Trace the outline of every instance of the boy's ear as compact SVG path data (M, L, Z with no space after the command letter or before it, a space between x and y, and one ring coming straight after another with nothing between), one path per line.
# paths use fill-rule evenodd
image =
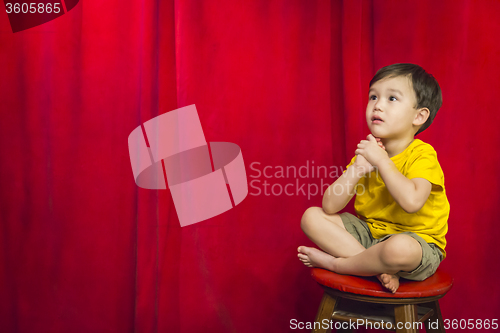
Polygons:
M413 122L413 125L418 126L422 125L426 122L430 115L430 112L428 108L422 108L420 109L419 109L417 114Z

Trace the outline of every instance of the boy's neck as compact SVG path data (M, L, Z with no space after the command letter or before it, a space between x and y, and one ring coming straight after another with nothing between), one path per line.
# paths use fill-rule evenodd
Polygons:
M390 158L394 157L402 152L413 142L414 138L413 136L410 137L402 139L386 139L382 138L381 140L384 145L389 157Z

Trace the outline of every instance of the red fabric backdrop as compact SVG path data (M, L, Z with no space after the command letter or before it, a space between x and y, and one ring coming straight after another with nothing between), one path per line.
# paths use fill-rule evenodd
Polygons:
M396 62L418 63L436 76L442 88L444 103L432 126L418 137L434 146L442 166L451 208L446 259L441 266L455 276L455 286L441 302L444 319L499 319L500 286L495 281L499 273L497 216L499 175L497 94L500 89L499 1L240 1L102 1L82 0L72 11L49 23L13 35L6 14L0 13L0 332L289 332L290 320L313 321L322 293L295 255L298 245L311 245L299 228L300 217L307 207L322 204L314 186L334 182L335 175L304 175L313 166L344 167L353 155L356 143L368 134L364 116L369 80L378 68ZM126 140L132 130L154 116L195 103L208 141L232 141L241 147L249 181L253 181L248 197L234 209L205 221L181 229L169 191L143 190L134 184ZM276 177L277 166L302 168L302 176ZM276 195L287 183L289 194Z

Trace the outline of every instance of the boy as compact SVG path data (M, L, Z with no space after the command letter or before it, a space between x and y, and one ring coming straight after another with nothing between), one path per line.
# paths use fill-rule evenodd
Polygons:
M400 277L420 281L432 275L446 255L445 249L449 204L445 193L443 173L432 146L413 137L430 126L442 102L441 90L436 80L418 65L410 64L394 64L380 69L370 82L369 99L366 111L366 118L371 134L359 143L354 156L344 172L324 193L322 207L310 207L304 214L301 221L301 227L308 237L323 250L302 246L298 248L298 257L307 267L320 267L342 274L365 276L377 276L384 287L394 294L398 288ZM356 190L355 209L357 217L347 213L338 214L354 195Z

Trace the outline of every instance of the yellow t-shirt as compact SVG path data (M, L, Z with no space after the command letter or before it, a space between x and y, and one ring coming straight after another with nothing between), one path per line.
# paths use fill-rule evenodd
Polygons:
M435 243L441 250L445 258L446 254L445 250L446 242L445 236L448 229L448 221L450 206L446 196L443 172L437 159L437 155L432 146L416 138L403 152L391 158L400 172L409 179L418 178L424 178L433 184L429 197L424 205L418 212L410 214L404 211L391 196L377 170L359 179L354 207L358 218L366 221L374 238L377 239L389 234L395 234L407 231L414 232L429 243ZM346 168L354 163L356 156L354 156Z

